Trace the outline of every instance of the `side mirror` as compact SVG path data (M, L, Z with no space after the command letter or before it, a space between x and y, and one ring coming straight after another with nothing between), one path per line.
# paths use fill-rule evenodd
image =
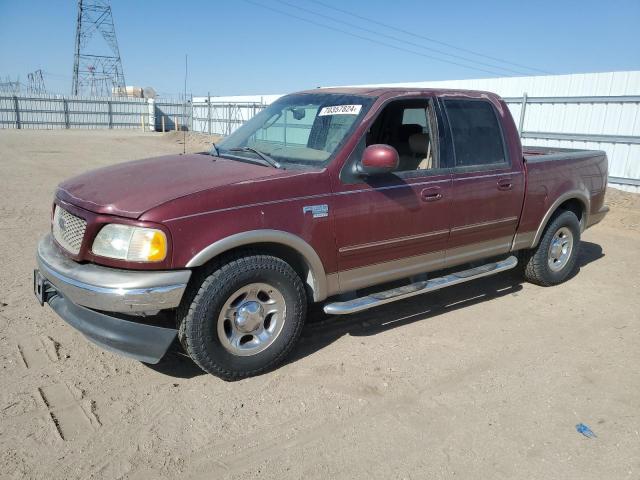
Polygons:
M375 144L369 146L365 149L361 160L357 165L357 172L361 175L368 176L389 173L397 169L399 162L399 155L396 149L390 145L382 144Z

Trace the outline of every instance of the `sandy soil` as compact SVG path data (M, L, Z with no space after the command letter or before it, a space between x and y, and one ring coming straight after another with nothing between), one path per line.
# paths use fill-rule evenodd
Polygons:
M100 350L67 325L48 308L41 308L33 297L31 279L36 243L46 231L54 186L62 179L99 165L182 150L181 135L99 131L4 131L0 131L0 255L2 267L0 297L0 478L231 478L369 478L602 479L640 478L640 197L610 190L611 213L603 223L584 233L578 275L564 285L546 289L523 283L513 275L501 275L346 318L326 318L319 315L306 328L300 345L287 365L269 374L229 384L202 373L188 360L173 354L154 368ZM590 440L576 432L576 424L584 422L598 435ZM206 139L191 135L188 150L204 150Z

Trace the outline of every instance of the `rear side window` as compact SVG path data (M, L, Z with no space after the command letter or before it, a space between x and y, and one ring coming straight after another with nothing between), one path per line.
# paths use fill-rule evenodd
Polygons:
M480 166L507 163L500 126L494 111L490 103L483 101L455 100L444 100L446 110L451 128L456 161L456 166L461 167Z

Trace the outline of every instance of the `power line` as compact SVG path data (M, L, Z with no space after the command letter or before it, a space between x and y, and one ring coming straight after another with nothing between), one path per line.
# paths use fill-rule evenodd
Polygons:
M391 25L336 7L319 0L307 0L325 7L378 25L390 29L418 38L444 46L460 51L486 58L498 62L542 73L548 74L553 73L548 71L532 67L491 56L478 52L460 47L432 38Z
M394 36L390 35L357 25L353 23L314 11L291 3L283 0L275 0L280 3L317 16L325 18L331 21L343 24L376 35L381 36L400 43L409 45L450 57L456 58L461 60L491 68L503 70L506 72L514 73L522 75L527 75L527 73L498 65L490 64L467 57L447 52L429 47Z
M461 67L473 70L480 71L497 76L504 76L504 74L499 72L483 69L436 57L419 52L384 42L374 39L325 24L303 17L275 8L261 4L252 0L244 0L244 1L263 8L269 10L321 27L342 33L351 36L394 49L434 60L456 65Z
M43 69L43 73L45 76L49 76L62 78L69 79L73 78L73 77L68 75L57 73L52 72L44 70Z

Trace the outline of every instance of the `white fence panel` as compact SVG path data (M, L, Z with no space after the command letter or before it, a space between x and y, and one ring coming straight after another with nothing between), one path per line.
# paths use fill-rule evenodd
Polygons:
M41 129L82 128L86 129L105 128L142 128L144 122L148 122L149 111L147 99L61 96L47 95L6 95L0 94L0 128Z
M609 159L609 170L610 182L627 190L640 191L640 96L608 96L604 97L527 97L524 122L521 126L521 136L525 145L570 148L588 148L583 145L606 151ZM518 120L523 104L523 98L505 98L514 117Z

